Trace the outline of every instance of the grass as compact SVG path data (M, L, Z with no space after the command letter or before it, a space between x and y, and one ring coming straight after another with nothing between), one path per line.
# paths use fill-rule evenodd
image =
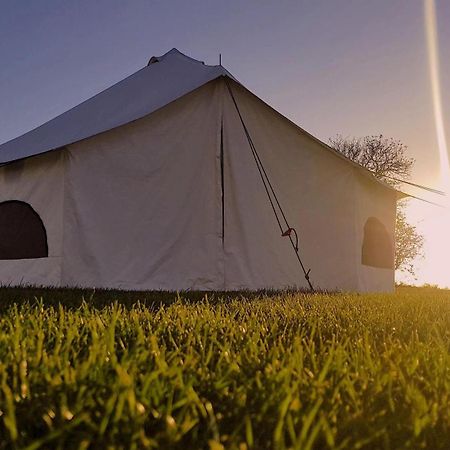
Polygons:
M128 293L63 290L19 290L3 288L0 292L0 449L77 448L179 448L240 449L288 448L299 449L358 448L390 449L409 448L449 449L450 438L450 290L400 288L395 295L336 295L272 294L220 296Z

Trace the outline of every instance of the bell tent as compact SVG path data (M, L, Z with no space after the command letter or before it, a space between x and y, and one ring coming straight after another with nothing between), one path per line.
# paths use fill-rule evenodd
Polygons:
M148 65L124 80L39 127L0 146L0 283L4 285L29 285L112 288L136 290L219 290L303 288L355 291L391 291L394 285L394 234L397 191L375 179L370 172L350 161L291 122L244 87L222 66L208 66L173 49L161 57L152 57Z

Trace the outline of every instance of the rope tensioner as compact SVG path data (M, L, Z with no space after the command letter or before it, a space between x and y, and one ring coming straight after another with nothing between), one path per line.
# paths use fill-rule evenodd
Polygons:
M293 232L295 236L295 251L298 252L299 248L298 244L299 240L298 239L298 235L295 229L296 228L289 227L287 230L282 233L282 237L287 237L291 236L292 231Z

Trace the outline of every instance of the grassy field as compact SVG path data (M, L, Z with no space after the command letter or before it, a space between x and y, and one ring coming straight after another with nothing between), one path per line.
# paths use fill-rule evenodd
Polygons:
M181 448L238 449L291 448L296 449L359 448L394 449L407 448L449 449L450 443L450 290L400 288L395 295L236 295L230 298L197 294L184 295L100 292L15 290L0 288L0 448L62 448Z

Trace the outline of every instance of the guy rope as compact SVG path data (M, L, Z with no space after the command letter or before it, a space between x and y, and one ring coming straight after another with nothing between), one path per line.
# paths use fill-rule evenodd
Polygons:
M242 116L228 80L226 79L226 84L242 125L257 167L273 212L279 227L282 237L288 237L309 287L311 291L315 291L310 280L310 269L307 270L304 265L300 256L299 249L299 241L297 231L289 225L288 221L268 175L266 171Z

